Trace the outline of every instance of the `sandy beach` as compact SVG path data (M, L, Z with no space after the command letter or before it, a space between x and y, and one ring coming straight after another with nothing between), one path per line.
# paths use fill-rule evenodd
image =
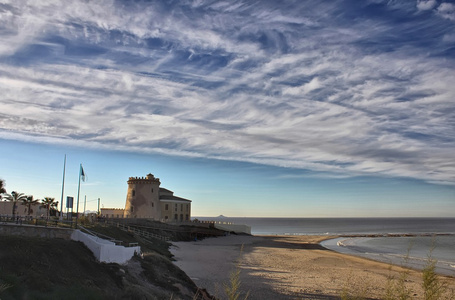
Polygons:
M249 299L338 299L343 292L379 299L383 297L390 277L400 278L406 271L406 286L411 292L413 299L423 299L422 280L421 272L405 269L400 267L343 254L328 250L318 244L328 236L250 236L233 235L225 237L205 239L201 241L187 242L175 242L171 248L176 260L175 264L181 268L199 287L207 289L209 293L224 300L223 284L229 283L229 276L238 264L241 271L241 291L245 294L249 291ZM455 289L455 279L444 277L448 284L448 289Z

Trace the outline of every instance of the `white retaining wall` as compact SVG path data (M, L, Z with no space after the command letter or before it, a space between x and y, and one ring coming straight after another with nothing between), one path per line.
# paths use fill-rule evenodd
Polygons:
M94 254L97 259L101 262L112 263L124 264L133 257L134 253L141 253L141 250L139 246L131 247L126 247L117 245L113 242L90 235L84 233L79 230L75 230L71 236L71 240L80 241L84 243Z

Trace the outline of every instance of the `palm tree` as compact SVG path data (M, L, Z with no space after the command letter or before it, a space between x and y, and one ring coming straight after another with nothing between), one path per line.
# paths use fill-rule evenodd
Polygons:
M32 196L27 196L26 198L22 200L22 205L23 205L27 207L27 213L29 217L30 215L33 211L31 208L32 206L40 201L39 199L34 200L33 198L35 198Z
M17 205L17 202L22 201L28 197L23 194L24 193L19 193L15 191L12 191L11 194L7 194L3 197L8 201L14 202L13 203L13 207L12 212L13 218L15 218Z
M46 208L47 212L47 220L49 217L49 213L51 209L56 207L58 203L54 202L55 198L47 197L45 197L45 198L41 200L41 207Z
M0 179L0 193L6 193L6 190L4 188L4 180L2 179Z
M1 178L0 180L0 201L2 198L2 194L5 194L6 192L6 191L4 187L4 182Z
M50 210L50 215L55 216L57 216L58 208L58 204L59 202L57 201L53 203L52 204Z

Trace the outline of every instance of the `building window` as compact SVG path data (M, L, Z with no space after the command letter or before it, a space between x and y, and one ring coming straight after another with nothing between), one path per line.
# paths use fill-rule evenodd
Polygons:
M133 188L132 193L133 198L135 195L135 190Z
M181 204L180 209L182 212L183 210L183 204Z
M189 205L187 203L186 208L186 212L189 212Z
M180 221L183 221L183 214L180 214Z
M185 217L186 221L190 220L189 219L189 217L187 213Z
M179 220L178 219L178 214L175 214L174 217L175 221Z
M169 205L167 204L165 204L165 210L168 210L169 209Z
M131 213L135 212L134 211L134 207L132 205L130 208Z
M154 191L152 187L151 191L153 194Z
M152 207L154 207L154 202L152 202Z
M175 204L175 211L178 211L178 204Z
M168 220L168 216L165 216L165 220Z

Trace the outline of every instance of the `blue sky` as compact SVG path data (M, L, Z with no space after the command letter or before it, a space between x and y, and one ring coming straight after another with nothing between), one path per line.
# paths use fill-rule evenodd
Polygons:
M105 207L123 207L128 177L151 173L160 178L163 186L174 191L176 195L193 200L193 216L212 216L340 217L349 216L455 216L455 3L448 1L98 1L76 1L0 1L0 178L5 179L7 191L17 190L38 197L61 197L63 157L67 154L66 195L76 196L79 163L83 164L90 180L82 185L82 195L87 195L89 209L95 209L98 196Z

